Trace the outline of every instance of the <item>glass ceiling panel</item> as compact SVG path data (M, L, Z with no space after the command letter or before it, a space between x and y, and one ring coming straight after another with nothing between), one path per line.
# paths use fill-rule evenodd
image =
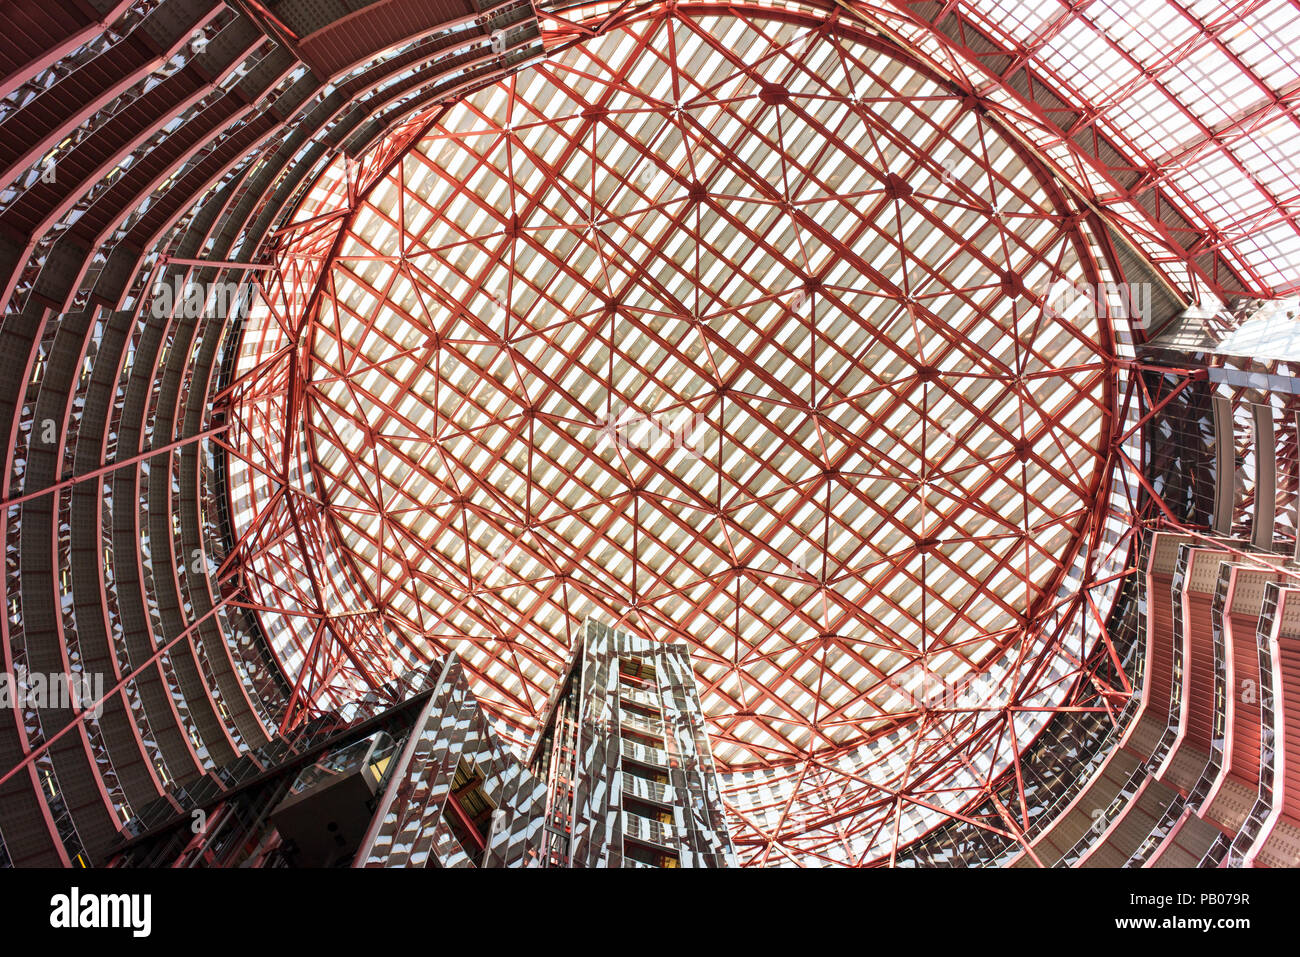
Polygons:
M301 607L267 627L293 679L318 687L365 670L355 661L321 665L324 630L337 629L392 674L452 650L463 658L479 698L517 744L530 740L581 621L589 615L691 647L717 762L738 784L732 810L761 830L771 793L779 820L811 825L844 815L894 815L894 830L846 838L844 854L862 856L897 834L913 837L971 799L1069 691L1080 661L1055 640L1073 625L1063 604L1087 576L1079 538L1110 505L1114 334L1086 296L1060 309L1050 290L1105 280L1090 228L1040 166L924 67L872 35L802 19L659 12L633 20L403 126L360 162L336 162L296 214L266 298L247 331L239 373L252 376L234 439L248 454L232 467L237 534L261 538L251 577L266 608ZM983 698L943 711L921 701L932 681L968 688L978 678ZM312 594L311 571L286 577L295 548L329 571L329 595ZM286 490L257 467L260 457L292 461L296 483ZM928 795L920 804L880 803L900 787ZM276 376L261 367L280 354L298 356ZM986 731L993 712L1013 733Z

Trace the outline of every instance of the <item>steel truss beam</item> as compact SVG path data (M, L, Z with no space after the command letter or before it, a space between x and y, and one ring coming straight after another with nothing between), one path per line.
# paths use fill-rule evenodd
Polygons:
M557 18L552 51L619 30L631 44L622 61L601 60L598 44L536 66L565 115L539 117L518 94L527 73L498 87L508 106L489 113L478 96L413 117L362 160L336 163L286 230L262 282L265 315L246 337L238 375L220 394L240 538L230 560L286 663L294 687L286 726L454 649L462 656L480 697L517 742L526 740L564 660L580 608L692 646L744 861L894 862L902 842L948 818L1021 840L1029 822L1019 758L1052 714L1092 710L1115 717L1133 690L1118 666L1116 684L1098 676L1099 657L1117 666L1104 621L1143 529L1173 515L1142 476L1141 431L1173 396L1149 394L1139 364L1121 356L1106 316L1090 328L1051 309L1042 282L1097 282L1107 270L1097 217L1057 191L1032 153L939 88L925 132L902 135L890 112L925 100L871 57L884 53L928 78L926 66L844 20L741 5L724 8L761 45L747 57L709 29L721 8L683 3L582 24ZM653 394L655 413L699 415L710 438L692 459L623 447L610 415ZM985 702L897 705L895 695L942 662L944 675L988 679ZM684 71L678 43L725 61L728 80L706 88ZM990 823L968 816L1012 777L1019 797ZM837 316L857 316L875 349L852 345L822 330ZM812 56L824 44L869 96L837 86ZM670 99L649 97L631 70L648 62L669 79ZM834 265L846 264L891 306L875 314ZM852 215L830 228L811 195L853 200ZM868 178L848 197L822 175L846 162ZM573 367L602 383L604 417L576 392ZM735 318L773 316L743 345L721 331ZM633 101L659 121L648 141L623 121ZM994 606L1005 626L991 632L970 613L972 593ZM973 396L992 386L1015 398L1010 419ZM738 302L723 295L707 267L750 287ZM866 491L873 481L905 490L886 507ZM853 121L828 120L822 102L848 105ZM909 237L922 228L936 242L923 254ZM769 286L771 262L798 284ZM792 535L803 542L798 560L778 543ZM602 176L626 185L601 194ZM547 150L528 145L545 127ZM799 239L783 243L777 220ZM820 144L798 153L797 136Z

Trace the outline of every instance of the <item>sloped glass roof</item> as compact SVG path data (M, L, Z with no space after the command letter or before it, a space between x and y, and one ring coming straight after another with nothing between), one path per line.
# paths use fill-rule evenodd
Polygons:
M1086 193L1127 227L1149 255L1167 261L1179 282L1205 281L1181 271L1189 255L1207 269L1206 251L1219 250L1247 289L1257 295L1280 296L1295 292L1300 271L1300 152L1295 148L1300 135L1300 71L1294 53L1300 34L1294 5L1286 0L1196 0L1099 0L1084 5L1034 0L956 0L944 5L843 3L901 40L916 45L1022 120L1025 134L1061 164ZM1034 129L1043 120L1057 128Z
M266 628L304 695L325 704L367 687L367 669L390 675L455 650L508 737L527 743L582 619L590 615L690 647L738 841L753 862L877 859L977 799L1072 692L1124 565L1125 505L1114 448L1138 439L1117 408L1117 368L1130 353L1123 309L1097 292L1115 280L1093 210L1102 210L1188 294L1198 283L1168 226L1153 225L1139 192L1116 189L1116 167L1154 175L1240 276L1260 288L1283 288L1294 271L1292 104L1279 5L1257 4L1251 25L1231 29L1221 12L1154 4L1137 13L1106 2L1077 9L952 3L938 30L913 7L848 5L832 20L803 8L648 8L606 23L595 5L582 8L596 35L582 38L553 12L547 59L404 123L367 157L340 160L314 185L283 238L275 276L243 339L242 456L231 467L237 531L255 545L249 569ZM1108 141L1109 173L1051 130L1040 114L1014 125L1017 89L996 82L1026 64ZM274 459L291 474L285 483L259 463Z

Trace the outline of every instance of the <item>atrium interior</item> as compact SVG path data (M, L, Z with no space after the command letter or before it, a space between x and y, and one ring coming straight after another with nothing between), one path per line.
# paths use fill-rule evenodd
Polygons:
M0 33L0 414L4 435L5 614L0 620L0 866L123 867L1289 867L1300 859L1300 325L1300 12L1290 0L950 0L777 0L773 2L462 0L13 0Z

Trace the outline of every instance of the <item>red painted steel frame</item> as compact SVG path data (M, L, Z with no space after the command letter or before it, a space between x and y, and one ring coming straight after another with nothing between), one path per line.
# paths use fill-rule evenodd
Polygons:
M1035 449L1033 434L1011 431L986 410L966 401L963 441L976 429L989 429L1013 442L1014 452L995 464L997 473L1018 487L1026 511L1036 507L1073 532L1068 549L1046 553L1024 529L1014 550L1047 561L1051 570L1037 581L1023 580L1024 596L1004 605L1010 625L996 634L961 635L962 605L949 593L930 587L930 575L937 570L959 578L978 592L982 582L960 564L948 560L939 544L940 533L958 511L969 507L994 522L999 516L979 502L980 489L968 489L968 500L938 510L925 535L914 535L909 557L920 559L920 575L909 583L921 590L923 605L942 610L949 624L934 634L925 624L925 612L911 623L921 636L895 633L877 645L905 655L907 668L941 652L960 660L963 672L979 674L1007 655L1009 665L993 676L1007 703L997 708L919 708L861 717L861 709L894 685L902 666L889 674L876 670L873 681L833 707L820 699L811 710L792 704L773 681L759 681L739 664L749 654L768 655L740 639L739 573L729 582L705 581L707 592L691 596L687 617L660 615L654 601L669 593L682 598L684 590L670 573L674 563L654 567L640 562L641 542L634 539L619 551L634 567L631 590L593 564L576 544L565 556L565 568L550 561L545 573L518 583L528 590L528 600L509 603L467 571L485 556L464 524L464 554L458 564L467 581L452 580L457 565L440 556L435 562L445 574L433 574L411 555L428 555L428 543L413 539L398 521L383 526L389 534L371 538L378 572L364 566L350 544L367 535L355 507L337 508L332 490L351 482L362 490L372 485L365 462L344 460L339 472L325 468L317 452L322 445L341 445L336 426L343 421L365 430L368 449L380 446L437 489L441 498L459 503L451 512L427 508L444 529L452 522L490 522L539 563L548 565L548 554L535 545L538 532L531 520L506 519L407 454L400 442L369 427L364 416L330 398L320 383L328 378L341 378L356 396L355 360L327 361L329 351L346 352L335 325L320 318L326 305L334 317L350 317L364 324L361 337L384 335L376 324L381 308L360 316L337 294L339 277L358 283L357 264L378 263L388 268L387 288L370 288L371 294L394 309L402 308L387 298L398 275L431 295L439 282L420 268L413 253L430 253L425 237L406 232L406 207L421 200L405 188L409 164L428 162L410 148L433 131L447 108L439 107L405 123L359 163L348 161L345 170L281 236L274 268L261 278L269 315L259 347L265 354L220 397L230 421L220 443L268 493L252 496L253 510L223 573L239 565L249 596L246 604L266 617L280 614L311 623L298 629L290 650L301 656L286 726L317 708L341 703L358 689L381 689L399 669L392 653L393 641L404 647L407 666L448 650L491 648L512 680L505 683L500 668L467 661L467 670L477 682L476 692L520 740L531 730L564 658L565 644L540 642L529 620L551 608L565 612L578 594L620 621L654 634L693 640L689 626L710 600L736 585L735 621L710 619L711 628L735 628L736 658L721 661L713 648L694 643L705 663L726 665L728 677L740 674L739 684L702 679L702 697L724 701L723 711L712 715L711 731L716 747L729 746L734 756L723 770L768 773L783 792L780 806L761 807L741 797L742 783L730 791L736 841L747 863L845 859L846 852L861 863L898 854L904 808L925 808L947 817L968 821L950 795L971 790L955 780L966 773L976 777L980 794L990 794L1008 772L1020 780L1019 755L1029 742L1017 732L1016 717L1081 709L1115 712L1132 691L1124 681L1116 688L1099 682L1089 669L1093 647L1062 648L1063 637L1078 618L1089 618L1094 643L1103 632L1104 613L1093 593L1114 587L1114 576L1098 577L1096 556L1105 549L1121 552L1129 548L1141 523L1136 489L1129 491L1128 531L1117 544L1105 545L1108 522L1113 522L1112 480L1118 470L1130 475L1141 470L1124 447L1146 417L1137 410L1159 408L1164 399L1145 395L1130 363L1116 358L1105 322L1093 348L1096 360L1080 368L1060 369L1041 356L1048 374L1081 376L1078 393L1072 401L1050 409L1038 406L1028 390L1019 392L1022 403L1042 425L1036 437L1048 447ZM907 310L913 322L940 340L932 357L902 356L913 367L911 384L884 384L893 396L891 409L908 407L924 419L935 396L960 394L946 388L935 363L945 354L979 354L962 334L979 322L991 322L1015 340L1019 334L989 312L997 296L1019 296L1049 324L1042 297L1009 272L994 287L960 288L942 276L939 263L912 262L913 277L962 297L975 319L956 332L926 310L926 299L899 288L864 260L854 260ZM539 500L533 510L546 506L568 512L565 503L529 482L529 476L560 469L553 450L531 441L540 412L525 403L527 415L504 416L480 405L473 410L480 424L472 433L496 427L527 445L527 464L521 469L503 460L503 448L479 445L491 457L469 477L471 489L493 496L489 471L505 463ZM782 609L782 621L801 623L815 638L800 644L796 658L781 661L779 678L785 683L808 661L825 663L831 650L869 668L870 642L844 642L837 633L845 618L807 612L806 602L794 602L781 588L765 587L764 598ZM847 35L905 61L908 55L843 23L770 8L675 5L673 9L683 23L718 12L757 26L779 20L836 36ZM892 207L923 214L961 255L989 261L989 251L927 211L928 198L914 194L904 177L878 168L880 188L860 201L875 213ZM1079 404L1090 405L1100 418L1100 435L1091 470L1080 473L1062 452L1059 437ZM883 779L870 768L845 765L855 749L905 731L892 750L906 755L904 773ZM870 586L869 595L881 595L889 577L872 579L826 548L827 537L807 536L813 555L801 561ZM354 252L363 242L351 228L362 211L383 217L397 230L399 248ZM567 268L539 237L514 219L487 208L498 234L526 244L562 275ZM1057 194L1044 214L1057 217L1090 281L1097 278L1085 240L1076 232L1086 214L1065 212L1065 198ZM608 16L595 28L563 26L548 36L553 50L565 48L575 36L656 23L666 9L621 20ZM1022 469L1029 460L1077 493L1055 508L1033 497ZM587 500L609 512L605 524L584 520L587 552L600 540L620 508L637 508L638 494L615 501L588 487ZM445 331L432 327L426 313L427 340L411 346L390 342L394 355L414 358L424 367L448 347ZM835 463L810 455L829 471L798 489L798 502L783 515L823 498L826 523L831 522L830 490ZM868 507L868 519L853 531L860 541L854 552L866 547L872 531L896 526L893 516L859 493L856 502ZM754 183L764 180L734 149L708 142L707 131L681 129L700 149L713 148ZM1027 825L1029 813L1021 787L1019 805L1003 809L1001 822L972 822L1015 838ZM927 460L928 421L915 448L885 428L879 415L877 437L857 436L855 442L895 443L923 464ZM998 550L992 536L972 536L953 526L955 536L980 549L999 568L1006 567L1012 555ZM698 528L683 520L686 542L656 543L671 555L692 547L715 548ZM597 306L588 314L572 317L594 339L613 318L612 307ZM371 390L363 399L391 422L415 428L395 402L385 401ZM1084 557L1085 578L1079 587L1060 597L1057 590L1078 554ZM370 203L371 193L384 184L397 186L397 215ZM647 458L637 464L677 489L683 484L666 462ZM567 134L564 156L587 155L594 168L601 160L579 134ZM423 594L418 617L399 612L392 604L399 591ZM575 188L563 178L563 157L544 173L547 185L562 191ZM926 165L928 144L905 146L909 173ZM390 512L389 498L376 490L364 510L383 521ZM736 573L742 557L760 554L765 544L753 539L728 556ZM1048 665L1064 652L1075 665L1069 676L1048 678ZM734 479L739 495L756 505L772 493ZM769 247L767 237L743 220L733 224L756 247ZM981 155L953 135L944 145L979 163ZM1038 252L1034 257L1056 278L1078 280ZM526 362L519 351L506 350L508 335L485 329L483 335L495 335L512 363ZM494 256L481 237L462 235L456 242L482 250L491 262ZM475 396L460 393L440 397L460 408L474 408ZM810 218L801 224L825 243L839 242ZM690 407L690 397L657 380L680 408ZM400 564L403 581L395 585L382 569L386 561ZM822 666L816 686L804 688L816 698L833 675ZM609 467L592 449L574 445L590 465ZM1001 189L1016 189L997 169L983 171ZM733 56L736 70L763 84L752 66ZM618 64L605 64L616 87L628 83ZM886 236L904 259L913 254L901 237ZM739 274L746 266L713 249L713 255ZM564 349L557 330L540 331L553 349ZM637 363L636 354L611 352L610 362ZM994 648L971 658L968 647L991 640ZM811 295L834 296L810 276ZM678 69L671 50L659 51L669 71ZM483 292L486 276L469 276L474 292ZM826 135L840 150L850 150L835 130ZM472 620L479 633L467 634L456 622ZM464 189L460 198L465 203L480 203L476 194ZM801 359L778 343L770 343L796 364ZM787 435L787 450L809 455ZM601 104L591 103L589 121L597 120ZM634 518L634 536L650 536ZM849 245L837 243L844 256L857 256ZM679 217L678 228L690 232L691 222ZM960 110L948 122L952 127L966 116ZM772 745L754 744L759 730ZM502 511L510 511L505 496L496 496ZM1025 152L1022 157L1031 170L1037 162ZM390 375L390 381L401 389L410 385ZM283 574L284 562L292 562L294 574ZM873 370L859 365L857 372L870 377ZM701 187L698 200L708 203L707 191ZM641 280L652 282L642 263ZM531 366L529 373L544 377L542 370ZM653 380L660 370L644 370ZM827 577L819 587L827 595ZM455 392L443 382L437 388Z

